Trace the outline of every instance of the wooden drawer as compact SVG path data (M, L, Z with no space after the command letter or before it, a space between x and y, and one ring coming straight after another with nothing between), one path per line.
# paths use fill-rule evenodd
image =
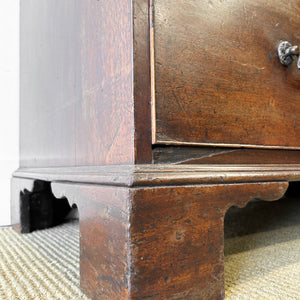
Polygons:
M300 71L295 60L289 67L281 65L277 53L277 45L285 39L294 45L300 45L300 1L296 0L285 1L273 0L197 0L173 1L153 0L152 37L152 76L153 80L152 93L153 106L152 113L152 122L153 144L178 144L237 146L276 148L300 148Z

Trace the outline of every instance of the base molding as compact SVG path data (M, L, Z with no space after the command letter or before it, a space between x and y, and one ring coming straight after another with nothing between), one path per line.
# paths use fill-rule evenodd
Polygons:
M71 182L83 184L97 184L113 186L125 186L129 187L148 186L165 186L195 184L242 183L257 182L280 181L300 181L300 164L254 164L240 165L236 164L204 165L196 165L192 164L188 165L150 164L142 165L122 165L100 166L78 167L38 168L21 168L14 172L13 177L35 179L53 182Z
M41 172L33 179L37 172L32 172L25 178L18 177L25 174L24 170L17 171L12 180L12 190L13 224L16 229L28 226L21 217L24 209L20 195L25 190L32 191L37 180L48 179L53 195L58 199L68 199L69 205L76 204L79 210L80 226L80 258L81 288L86 295L93 299L143 299L147 298L158 299L224 299L224 216L229 207L234 206L244 207L251 199L256 198L269 201L280 199L285 193L289 185L288 181L284 179L289 171L289 179L300 179L295 167L282 167L280 176L275 181L223 183L203 183L203 173L217 179L229 167L223 166L216 172L203 168L196 170L186 165L183 173L181 168L171 168L167 170L156 168L154 178L149 166L141 166L116 174L106 174L107 178L120 178L110 184L70 182L67 176L63 181L61 175L70 176L62 173L55 179L54 175ZM251 172L258 172L244 166L244 173L249 177ZM179 179L185 178L185 184L175 185ZM199 183L195 184L195 173L199 175ZM76 173L77 179L87 175ZM192 174L190 181L186 178ZM175 176L170 179L170 174ZM244 178L242 173L239 178Z

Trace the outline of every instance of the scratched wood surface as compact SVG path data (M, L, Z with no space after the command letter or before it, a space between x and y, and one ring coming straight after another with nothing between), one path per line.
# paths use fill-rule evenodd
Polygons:
M223 258L224 216L228 208L233 205L242 207L252 199L277 200L283 196L288 186L288 182L273 182L234 184L171 186L135 188L68 183L64 182L51 182L52 193L59 199L66 197L71 205L76 204L79 210L80 224L80 272L81 288L86 295L93 299L143 299L147 298L158 299L222 299L224 295L224 263ZM30 179L13 178L12 182L14 189L12 200L14 207L24 208L20 203L20 192L26 189L31 192L35 181ZM14 229L18 230L28 224L22 224L21 210L13 210Z
M299 30L300 22L299 18L300 4L298 0L287 1L273 0L234 0L224 1L206 0L170 1L154 0L154 14L155 90L155 115L153 121L155 134L153 142L163 144L182 144L245 145L256 147L300 147L300 72L296 67L296 63L288 68L281 65L277 56L277 44L282 40L287 40L296 45L300 44Z
M228 208L233 205L243 207L253 198L259 198L267 200L276 200L283 196L289 183L282 182L274 183L265 183L222 185L212 185L172 187L137 189L132 191L132 214L131 221L132 265L134 272L131 283L131 299L224 299L224 254L223 250L224 238L224 216Z
M279 163L293 165L300 164L300 153L294 150L290 151L285 150L247 149L238 149L231 151L222 153L206 157L200 158L192 158L184 162L190 164L249 164L247 165L256 164L260 165L267 164L274 166Z
M22 168L15 172L13 176L19 178L37 179L47 181L64 182L68 182L117 186L137 187L175 185L196 184L244 183L255 182L278 181L300 181L300 164L272 164L264 165L262 164L252 165L197 164L183 165L157 164L141 164L143 165L121 166L117 165L111 166L90 167L58 168L42 168L38 169Z
M276 200L283 196L288 186L288 182L276 182L231 184L175 186L132 188L82 184L75 184L63 182L52 182L52 191L57 198L66 197L71 205L75 203L78 207L80 220L80 257L81 289L92 299L205 299L222 299L224 295L224 277L223 246L224 234L223 230L224 216L230 206L245 206L252 198L260 198L266 200ZM19 192L33 185L34 180L26 180L19 178L12 178L16 193L13 198L14 205L19 207ZM15 229L24 227L19 217L20 211L13 211Z
M193 147L171 146L167 147L163 146L164 147L154 147L152 154L152 160L154 164L230 164L234 165L239 164L283 164L300 164L300 156L299 152L294 150L256 149L235 148L207 147Z

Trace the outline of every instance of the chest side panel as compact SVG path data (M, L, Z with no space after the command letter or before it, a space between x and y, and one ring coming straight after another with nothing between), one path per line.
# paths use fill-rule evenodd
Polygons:
M89 0L23 0L21 4L21 70L20 87L21 105L20 109L21 121L21 166L26 167L94 165L100 164L131 163L134 159L134 141L132 73L132 9L130 0L95 1Z

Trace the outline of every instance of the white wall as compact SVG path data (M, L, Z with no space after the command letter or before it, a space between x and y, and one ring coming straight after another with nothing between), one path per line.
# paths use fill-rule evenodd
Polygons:
M19 0L0 0L0 226L6 225L10 225L10 182L11 174L18 166L19 147L18 143L19 127L19 111L18 107L19 101Z

